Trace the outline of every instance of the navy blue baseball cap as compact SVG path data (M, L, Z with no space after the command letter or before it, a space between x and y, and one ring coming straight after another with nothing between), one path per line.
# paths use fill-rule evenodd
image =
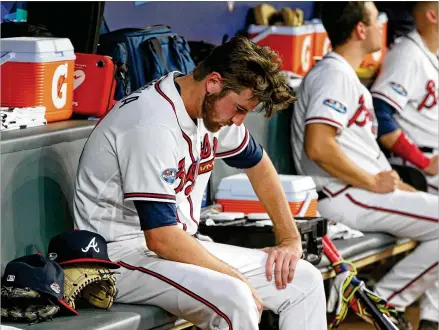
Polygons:
M48 250L48 258L62 265L66 265L76 263L88 263L101 264L112 269L121 268L117 263L111 261L108 256L106 240L99 234L90 231L75 229L57 235L50 240Z
M64 311L67 311L71 314L78 315L77 311L72 308L63 300L64 290L64 271L61 266L54 262L46 259L40 254L34 254L32 255L27 255L10 261L6 266L2 280L2 285L6 287L11 286L24 289L25 288L29 288L49 297L49 298L53 298L53 302L58 304Z

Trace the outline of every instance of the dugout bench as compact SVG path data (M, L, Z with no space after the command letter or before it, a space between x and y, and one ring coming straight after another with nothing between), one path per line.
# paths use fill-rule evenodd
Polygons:
M50 238L62 231L73 229L72 204L74 181L79 158L85 142L96 122L88 120L69 120L38 127L1 133L1 266L2 273L7 262L15 258L38 251L45 254ZM190 324L154 306L116 304L109 310L100 310L89 307L78 307L79 315L71 317L57 317L51 322L46 322L29 326L25 324L7 324L21 329L70 330L92 330L182 329L190 327ZM268 122L262 114L250 113L245 123L254 137L267 151L279 172L285 174L293 174L292 168L291 148L289 144L289 121L290 113L286 110ZM345 258L354 261L358 268L414 248L415 243L407 240L398 240L392 236L380 233L368 233L362 238L334 242ZM239 172L227 167L223 162L217 161L213 172L211 190L215 189L221 177ZM328 261L325 256L318 266L325 280L334 276Z

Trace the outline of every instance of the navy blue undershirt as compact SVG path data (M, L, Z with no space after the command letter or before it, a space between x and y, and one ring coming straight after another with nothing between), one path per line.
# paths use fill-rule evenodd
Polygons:
M395 120L394 115L397 110L390 105L386 102L378 98L373 98L373 103L375 114L377 118L378 124L378 138L384 135L392 132L398 129L400 127Z

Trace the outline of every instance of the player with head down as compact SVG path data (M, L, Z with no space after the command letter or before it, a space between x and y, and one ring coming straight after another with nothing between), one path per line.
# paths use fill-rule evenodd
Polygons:
M378 137L381 144L391 153L389 159L390 163L397 166L413 166L423 171L427 180L429 192L438 194L439 184L438 166L439 122L439 115L437 99L438 95L438 76L439 72L438 51L438 1L425 1L412 4L412 10L416 25L416 29L400 39L393 45L383 61L380 74L371 89L375 111L378 121Z
M321 273L302 258L301 239L276 172L266 153L254 140L243 124L246 115L261 104L267 116L286 107L293 101L277 55L267 47L262 48L244 38L237 37L217 48L188 75L172 72L119 101L94 129L85 146L80 161L75 185L74 208L76 226L99 233L107 240L110 259L121 262L122 270L117 279L117 302L155 305L191 322L202 329L234 329L257 330L262 308L278 313L280 329L326 329L325 298ZM217 158L223 159L228 165L244 169L260 199L273 221L278 245L261 251L197 240L197 235L202 197L214 164Z
M323 5L322 20L331 41L334 51L328 54L307 74L299 90L292 121L292 144L295 163L299 174L312 176L319 192L318 210L323 216L362 231L386 232L399 237L410 238L419 242L418 247L401 261L377 283L374 289L377 294L403 310L421 296L421 324L419 330L436 329L439 316L438 275L438 199L434 195L418 191L401 181L380 149L376 140L376 121L370 92L361 83L356 72L366 54L380 50L381 40L378 12L373 2L330 2ZM394 321L400 330L412 328L401 312L401 317Z

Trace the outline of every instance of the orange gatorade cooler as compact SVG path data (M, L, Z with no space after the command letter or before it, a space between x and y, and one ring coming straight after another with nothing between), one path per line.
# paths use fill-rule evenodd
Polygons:
M298 27L272 26L250 25L248 32L251 40L261 46L268 46L272 49L278 52L283 62L283 71L290 71L303 77L311 68L313 64L314 49L314 43L313 39L314 35L314 28L311 23Z
M1 47L2 57L8 55L12 58L1 66L1 106L8 107L23 107L44 106L46 110L45 118L49 122L69 119L72 114L73 78L75 56L73 46L68 38L17 37L1 39Z
M219 184L215 198L217 203L222 205L224 212L241 212L245 214L256 213L265 213L266 211L256 195L246 174L237 174L222 179ZM294 216L309 217L317 217L317 204L318 196L314 182L311 177L306 176L288 175L279 175L282 186L285 192L292 212Z
M323 25L320 20L314 20L313 19L312 24L314 28L314 61L315 63L315 59L320 59L322 58L328 53L332 50L331 43L329 39L328 35Z

